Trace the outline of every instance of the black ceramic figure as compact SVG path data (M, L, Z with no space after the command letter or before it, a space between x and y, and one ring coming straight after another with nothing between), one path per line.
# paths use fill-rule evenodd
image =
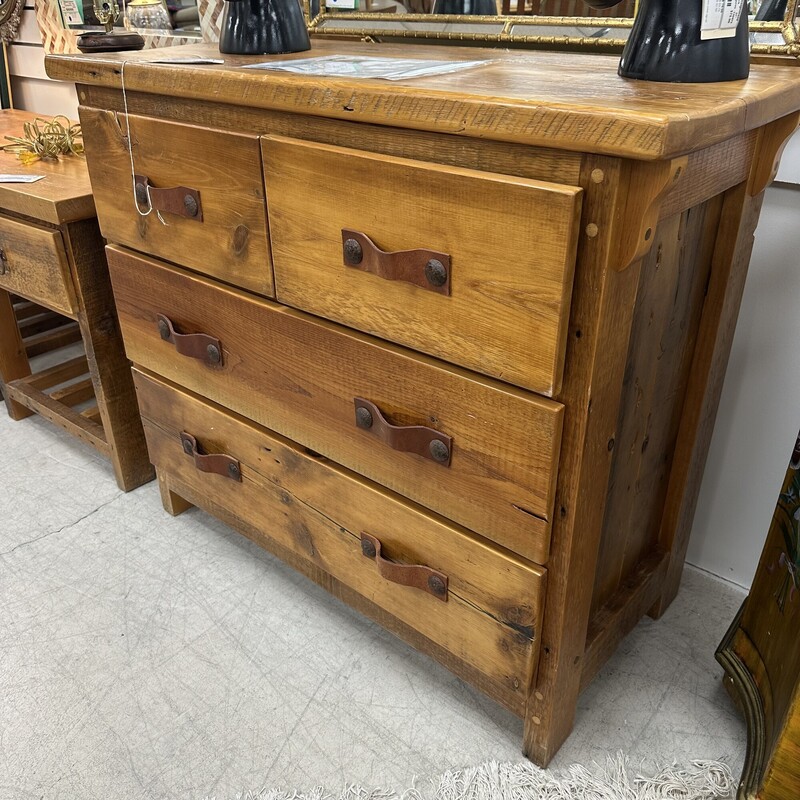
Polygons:
M310 50L310 41L304 16L298 0L226 0L223 11L219 47L221 53L262 55L300 52Z
M758 11L755 16L755 20L760 21L783 21L786 12L787 0L765 0L761 4Z
M747 9L743 9L735 35L731 37L701 40L702 0L642 0L629 37L624 48L619 67L619 74L624 77L657 82L694 82L698 83L732 81L746 78L749 73L749 43ZM607 0L598 0L603 5L596 5L594 0L585 0L589 6L605 8L610 7Z
M480 15L493 16L497 14L497 8L495 0L435 0L432 9L431 13L436 14L461 15Z

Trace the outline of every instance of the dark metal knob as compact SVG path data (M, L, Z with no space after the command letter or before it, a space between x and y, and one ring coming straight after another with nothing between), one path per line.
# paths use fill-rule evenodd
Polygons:
M439 287L446 283L448 275L447 270L441 261L437 259L430 259L427 263L424 269L424 273L426 278L431 285Z
M184 452L188 455L194 455L194 447L192 443L189 439L183 439L183 448Z
M161 338L166 341L170 339L171 334L169 326L165 320L161 319L158 323L158 327Z
M428 586L433 593L439 595L445 594L447 588L443 579L437 575L432 575L427 579Z
M362 539L361 544L362 554L367 557L372 558L376 558L376 549L372 541L368 539Z
M230 463L228 466L228 473L231 478L237 480L241 478L240 468L238 464L234 463Z
M365 429L371 428L373 424L373 417L370 411L367 408L361 407L356 408L356 420L358 427Z
M145 206L149 205L149 201L147 188L145 184L138 181L135 185L135 195L137 203L142 206Z
M213 344L209 344L207 347L207 352L208 360L212 363L216 364L220 363L221 359L221 354L219 348Z
M5 275L8 271L8 261L7 256L4 249L0 249L0 275Z
M356 239L350 238L344 241L344 255L346 263L352 265L359 264L363 258L363 251L360 243Z
M197 200L194 196L190 194L186 194L183 199L184 206L188 214L193 217L197 216L199 208Z
M429 445L429 450L433 459L440 463L444 463L448 461L450 457L450 451L447 445L442 441L438 439L433 439Z

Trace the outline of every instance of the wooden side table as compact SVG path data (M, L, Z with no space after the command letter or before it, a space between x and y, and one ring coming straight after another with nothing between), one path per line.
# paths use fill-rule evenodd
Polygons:
M85 160L66 156L57 162L39 161L26 167L12 154L0 152L0 173L45 174L45 179L31 184L0 183L0 384L10 416L18 421L36 412L88 443L111 460L119 487L126 492L153 478L135 398L129 366L119 333L116 312ZM0 115L0 143L9 135L21 135L24 122L35 116L22 111L3 111ZM82 340L84 353L58 358L57 351ZM48 367L35 370L30 359L49 351Z

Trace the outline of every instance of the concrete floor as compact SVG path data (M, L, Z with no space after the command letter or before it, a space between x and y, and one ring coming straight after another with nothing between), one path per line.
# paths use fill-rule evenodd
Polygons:
M273 787L305 789L322 784L336 791L348 783L402 789L414 779L491 759L520 760L521 722L211 517L195 509L174 520L163 512L155 484L123 496L116 488L110 467L98 455L37 417L16 424L0 413L0 800L29 799L230 798L242 791ZM574 732L551 766L555 769L622 751L644 766L704 758L725 758L737 777L744 757L745 728L723 689L713 652L744 596L741 590L689 567L679 597L661 621L642 620L581 699Z

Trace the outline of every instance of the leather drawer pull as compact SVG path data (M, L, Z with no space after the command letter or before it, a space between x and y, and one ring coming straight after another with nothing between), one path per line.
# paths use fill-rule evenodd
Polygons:
M179 354L200 360L212 367L220 367L223 363L223 350L220 340L203 333L189 334L181 334L176 331L171 320L163 314L157 314L159 332L162 339L173 344Z
M429 567L421 565L408 565L395 563L382 557L381 552L382 545L379 539L362 531L361 536L361 549L364 556L375 560L380 576L391 582L422 590L445 602L448 600L448 576Z
M343 257L345 265L370 273L387 280L404 281L450 297L450 258L448 254L422 248L404 251L386 252L378 248L365 234L349 229L342 229Z
M368 400L356 397L354 401L355 407L355 420L358 427L373 434L394 450L413 453L429 459L444 466L450 466L452 449L452 437L425 426L396 426L389 423L375 404Z
M147 177L136 174L135 179L135 194L137 203L144 208L152 207L154 210L169 213L202 222L203 218L202 208L199 191L188 187L180 186L169 188L158 188L152 185Z
M242 480L239 461L226 454L201 454L196 438L187 432L181 432L180 437L183 449L186 454L193 457L195 466L198 471L220 475L238 482Z

